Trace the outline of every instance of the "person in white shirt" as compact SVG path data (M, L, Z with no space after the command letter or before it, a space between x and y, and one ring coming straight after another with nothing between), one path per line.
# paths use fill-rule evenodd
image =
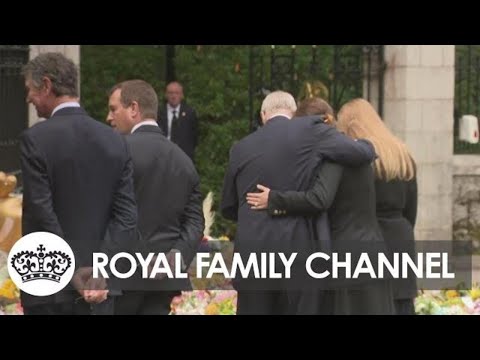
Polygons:
M166 103L161 105L158 110L158 121L159 125L167 139L178 145L193 161L195 154L195 150L198 143L198 121L196 111L185 103L184 98L183 86L179 82L175 81L167 84L165 95Z

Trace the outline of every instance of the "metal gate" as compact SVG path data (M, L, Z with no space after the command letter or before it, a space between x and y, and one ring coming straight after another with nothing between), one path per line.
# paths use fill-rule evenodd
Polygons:
M259 112L262 100L269 91L278 90L288 91L299 100L311 96L318 96L327 99L336 111L347 101L359 97L363 97L375 104L380 114L383 114L383 79L385 67L383 45L288 45L278 46L255 45L250 47L250 73L249 102L251 127L253 131L259 124Z
M10 172L20 169L19 136L23 130L27 128L28 124L28 108L25 99L25 89L23 76L21 74L21 67L28 61L29 53L29 45L0 45L0 170Z
M455 48L456 57L455 62L455 91L454 114L454 154L476 154L480 153L480 144L472 144L459 140L459 119L464 115L474 115L480 118L480 45L456 45Z

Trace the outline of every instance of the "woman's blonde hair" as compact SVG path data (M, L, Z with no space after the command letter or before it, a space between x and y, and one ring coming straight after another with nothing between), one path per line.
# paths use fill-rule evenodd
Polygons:
M353 138L358 139L363 138L369 140L373 145L379 158L374 162L375 174L378 179L388 181L396 179L408 181L415 177L416 169L415 163L406 146L402 141L391 133L371 104L367 101L363 99L354 99L342 106L337 116L337 126L338 130Z

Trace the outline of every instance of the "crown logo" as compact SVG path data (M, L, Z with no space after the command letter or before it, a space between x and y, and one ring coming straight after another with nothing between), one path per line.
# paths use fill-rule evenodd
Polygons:
M37 252L29 251L22 251L14 255L11 260L11 265L21 277L23 283L35 280L50 280L58 283L63 275L70 267L72 262L70 256L60 251L54 251L46 252L46 248L42 245L38 245Z

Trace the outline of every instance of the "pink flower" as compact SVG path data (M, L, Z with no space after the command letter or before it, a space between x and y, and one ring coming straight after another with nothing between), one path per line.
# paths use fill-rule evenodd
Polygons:
M216 302L221 302L232 299L233 301L234 299L236 303L237 292L233 290L221 290L216 292L213 301Z

